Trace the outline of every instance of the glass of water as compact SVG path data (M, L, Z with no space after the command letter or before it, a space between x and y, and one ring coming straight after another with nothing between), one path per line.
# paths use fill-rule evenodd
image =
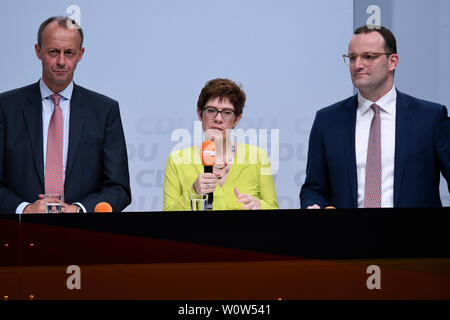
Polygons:
M62 194L45 194L44 196L44 200L46 209L46 213L61 213L62 201Z
M205 195L199 194L190 194L190 199L191 211L205 211L206 209L206 207L208 196L206 193Z

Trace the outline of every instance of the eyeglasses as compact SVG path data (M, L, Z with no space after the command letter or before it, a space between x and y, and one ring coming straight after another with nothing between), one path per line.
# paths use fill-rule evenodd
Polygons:
M217 115L219 113L220 113L223 119L226 120L231 120L233 119L235 115L235 111L231 109L226 108L226 109L219 110L214 107L205 107L202 112L210 119L214 119Z
M375 60L382 55L386 55L388 56L392 54L393 53L382 53L366 52L368 53L357 54L353 54L345 55L344 53L343 57L345 64L350 66L350 65L355 63L358 56L359 58L360 56L361 61L364 65L368 65L372 63Z

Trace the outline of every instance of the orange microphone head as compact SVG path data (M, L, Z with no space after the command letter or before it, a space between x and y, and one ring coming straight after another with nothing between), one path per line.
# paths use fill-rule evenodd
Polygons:
M202 160L202 165L205 166L214 166L216 157L216 147L213 141L211 141L207 140L202 143L202 148L201 152Z
M99 202L95 207L94 212L112 212L112 208L110 204L106 202Z

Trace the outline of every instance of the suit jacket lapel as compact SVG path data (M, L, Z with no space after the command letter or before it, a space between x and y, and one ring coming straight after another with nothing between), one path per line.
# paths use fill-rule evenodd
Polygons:
M344 154L345 162L347 165L347 171L349 179L351 189L351 193L354 205L357 206L357 179L356 162L355 139L356 114L357 108L357 95L353 95L344 106L345 110L343 122L344 126L343 133Z
M401 92L397 91L396 110L395 140L395 153L394 176L394 207L398 206L398 199L399 191L403 175L403 170L405 166L405 162L407 157L407 152L408 140L410 135L411 123L411 111L404 96Z
M43 140L42 117L42 99L39 86L39 81L37 83L31 86L26 98L29 103L23 110L23 114L27 132L31 146L35 168L36 170L42 185L44 188L44 171L43 148Z
M69 135L69 143L67 160L66 167L65 182L67 182L78 150L83 133L85 122L85 114L83 98L81 94L81 90L78 86L74 84L70 105L70 112Z

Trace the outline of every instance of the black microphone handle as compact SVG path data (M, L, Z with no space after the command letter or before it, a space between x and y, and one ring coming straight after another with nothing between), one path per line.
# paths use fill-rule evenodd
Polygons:
M204 166L204 173L213 173L213 166Z
M207 209L210 210L212 209L213 197L213 192L209 193L208 192ZM213 173L213 166L204 166L204 173Z

